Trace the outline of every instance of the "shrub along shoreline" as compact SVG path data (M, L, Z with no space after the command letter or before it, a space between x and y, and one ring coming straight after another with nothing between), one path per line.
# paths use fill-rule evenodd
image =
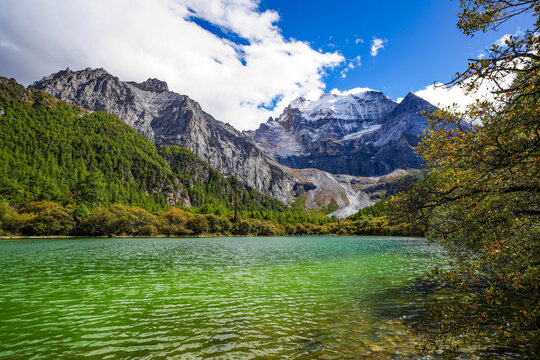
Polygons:
M423 232L406 224L392 224L385 216L361 215L357 214L352 218L343 220L314 213L291 214L286 212L244 213L240 215L228 214L198 214L194 208L182 209L173 206L170 210L153 213L138 207L116 204L106 207L98 207L90 209L84 204L63 206L57 203L45 201L27 203L18 207L14 207L5 202L0 202L0 236L18 237L39 236L48 237L53 236L98 237L102 236L153 237L243 236L324 235L376 235L421 236Z

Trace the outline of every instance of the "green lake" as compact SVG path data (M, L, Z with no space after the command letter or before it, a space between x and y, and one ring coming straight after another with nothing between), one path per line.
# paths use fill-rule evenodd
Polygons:
M308 359L333 359L371 357L384 358L402 358L411 354L418 342L402 324L403 320L418 313L428 295L414 281L444 259L439 248L427 246L423 239L391 237L319 237L310 237L105 239L21 240L0 241L0 359L7 359Z

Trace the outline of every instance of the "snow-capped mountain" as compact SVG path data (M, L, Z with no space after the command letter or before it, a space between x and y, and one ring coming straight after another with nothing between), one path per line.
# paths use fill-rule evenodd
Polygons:
M354 93L346 95L329 94L325 94L315 101L308 101L303 98L298 98L289 105L301 111L305 119L312 121L324 120L331 119L347 121L367 120L380 117L382 113L388 110L388 103L394 102L381 92L366 88L362 89L357 89Z
M123 81L101 69L74 71L68 69L49 76L33 84L35 88L43 90L57 97L94 111L104 110L115 114L144 136L158 145L177 145L187 147L226 176L233 175L246 184L281 201L290 201L305 194L307 208L337 208L333 215L345 217L374 202L381 196L380 191L389 191L395 174L401 176L401 171L382 177L396 169L419 168L419 161L411 149L427 124L421 113L430 104L411 94L399 105L381 92L363 88L346 95L327 94L314 102L299 97L289 105L278 119L271 119L250 135L241 133L204 112L198 104L187 96L169 91L166 82L153 79L140 83Z
M255 133L255 140L265 146L270 152L282 157L306 155L310 148L318 145L320 141L333 140L340 140L348 136L352 138L359 135L377 130L379 124L387 113L395 107L396 103L381 92L368 89L364 89L357 93L346 95L325 94L315 101L309 101L303 98L298 98L289 105L278 119L271 119L260 127Z
M428 123L422 113L436 107L410 92L399 104L381 92L369 89L358 89L354 92L345 95L325 94L315 101L309 101L303 98L295 99L276 120L271 118L252 134L253 139L259 144L280 163L295 168L314 168L337 174L345 174L363 176L380 176L398 169L419 168L422 163L414 152L414 148Z

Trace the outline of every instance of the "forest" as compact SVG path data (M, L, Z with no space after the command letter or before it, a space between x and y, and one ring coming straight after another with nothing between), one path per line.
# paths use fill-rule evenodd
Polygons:
M299 198L290 207L243 184L234 177L227 178L187 149L175 146L157 147L115 116L104 112L91 112L64 102L38 90L25 88L12 79L0 78L0 230L2 235L79 235L98 236L121 235L131 236L246 235L321 234L422 234L417 230L402 224L390 224L384 211L378 210L341 221L320 210L305 210L305 198Z

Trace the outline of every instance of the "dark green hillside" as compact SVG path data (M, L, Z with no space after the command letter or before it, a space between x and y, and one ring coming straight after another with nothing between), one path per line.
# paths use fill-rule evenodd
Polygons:
M151 211L168 208L173 205L198 207L203 211L234 212L234 199L238 193L239 208L246 210L282 210L284 205L244 186L234 179L227 179L200 159L187 150L174 147L162 148L160 153L154 145L113 115L102 112L92 113L59 100L43 92L25 88L12 80L0 77L0 195L15 206L33 201L50 201L66 204L84 203L90 207L101 206L118 203L141 207Z
M201 212L208 213L221 214L226 213L234 209L234 205L238 200L239 210L244 212L265 210L282 211L286 208L284 204L251 188L246 186L234 177L225 178L224 176L186 148L174 146L165 146L160 148L160 153L170 165L174 175L187 190L192 206L200 208Z
M0 78L0 160L0 193L11 203L20 204L32 201L45 200L62 203L83 202L91 206L123 203L141 206L148 209L165 208L167 204L166 195L180 191L179 186L173 186L174 180L167 164L151 143L143 138L116 117L102 112L90 113L78 107L72 106L40 91L26 89L12 80ZM157 195L145 195L152 192L160 193Z

